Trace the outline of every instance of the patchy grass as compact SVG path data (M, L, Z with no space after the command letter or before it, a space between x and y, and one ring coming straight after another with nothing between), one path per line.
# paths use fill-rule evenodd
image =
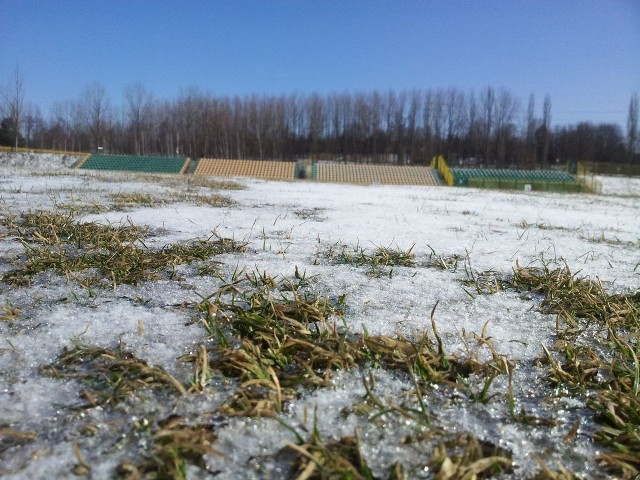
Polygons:
M526 289L544 296L542 307L546 313L562 315L565 320L579 318L599 323L604 326L612 326L636 331L640 329L640 293L609 295L600 281L576 277L567 266L552 269L546 262L542 267L523 267L516 265L512 281L515 288Z
M322 208L305 208L299 209L294 211L294 215L304 220L308 220L320 222L326 219L322 216L322 212L326 209Z
M233 398L220 410L227 415L274 417L282 411L285 404L299 397L304 390L330 386L333 371L356 367L395 370L408 375L417 390L430 391L434 385L441 385L466 394L473 401L485 403L491 400L490 387L497 375L508 375L512 364L498 354L486 336L476 336L479 348L469 350L469 355L463 359L447 353L437 330L433 308L431 321L432 333L426 331L415 339L377 335L353 335L340 320L344 312L345 295L326 297L309 291L310 281L298 273L291 279L275 279L266 274L236 272L219 291L203 299L197 306L199 313L197 320L218 343L215 348L182 358L194 363L194 384L203 389L210 371L216 371L240 381ZM481 349L490 351L490 361L479 361ZM422 405L422 414L428 416L426 407ZM483 386L479 389L474 388L478 380ZM474 382L465 381L473 375Z
M605 236L605 232L601 232L600 235L581 235L578 237L590 243L597 244L607 245L612 246L618 246L632 248L636 248L640 247L640 239L634 242L632 241L625 241L620 239L616 237L613 238L606 235Z
M169 202L182 202L180 201L192 202L200 206L204 205L216 207L229 207L237 204L230 197L216 193L204 194L196 194L192 193L176 194L164 199L141 193L120 193L111 195L110 198L114 203L112 208L119 210L141 207L150 207L165 204Z
M0 425L0 449L4 451L13 447L23 445L33 441L38 437L37 432L33 431L22 431L11 428L5 428Z
M0 305L0 321L4 321L11 322L15 321L21 318L22 314L22 309L14 306L6 299L4 305Z
M236 205L236 202L229 197L224 195L213 193L215 194L201 195L191 195L186 198L187 201L191 201L198 205L204 205L216 207L228 207Z
M456 273L471 297L506 290L526 290L545 313L557 315L557 343L544 347L535 372L544 371L550 388L532 399L517 399L519 372L534 367L529 363L517 365L499 353L486 327L479 333L462 332L463 353L451 353L447 337L440 335L434 306L422 329L404 336L357 334L350 331L347 298L340 292L316 292L317 279L301 275L297 268L291 278L272 277L265 272L239 270L226 279L214 257L220 253L244 251L244 244L214 236L152 250L144 244L148 231L130 224L117 226L77 222L78 208L64 214L40 212L2 218L3 232L21 242L25 248L3 280L11 285L28 283L40 272L53 271L86 285L115 286L122 282L137 285L158 278L179 279L177 266L194 263L198 273L218 278L214 293L195 303L169 306L191 316L204 328L202 341L181 359L191 363L193 371L178 379L118 346L110 348L73 344L39 372L80 385L82 417L96 423L79 426L77 418L59 413L61 433L31 432L32 425L4 425L0 430L0 449L8 456L51 440L70 437L77 463L69 474L92 475L92 462L104 454L121 478L182 478L210 474L210 456L219 454L215 425L223 424L232 416L270 417L282 424L292 411L311 399L314 392L331 387L340 369L362 377L363 395L354 392L341 414L361 426L351 434L319 428L323 419L316 416L313 429L285 427L297 437L279 452L264 452L264 459L278 464L298 478L409 478L425 474L441 479L518 477L512 451L503 446L516 436L477 437L449 417L456 409L468 409L470 417L491 414L498 425L561 440L550 428L568 430L563 441L590 434L599 444L599 460L615 477L632 478L638 474L638 384L638 293L609 295L600 283L578 277L562 267L515 268L512 276L492 270L474 271L468 255L430 255L428 262L417 263L412 248L375 247L368 249L338 244L317 255L331 264L350 264L374 278L368 283L385 288L377 279L392 275L398 266L420 275L419 267L436 268ZM228 198L215 192L213 184L160 177L152 180L185 189L167 194L167 199L224 207ZM564 426L562 414L551 405L528 413L523 406L543 400L578 399L590 408L571 415L572 423ZM377 434L392 449L403 450L403 459L386 462L383 470L371 471L377 460L369 449ZM17 306L6 300L0 312L3 327L32 314L19 291ZM552 468L541 462L537 478L579 478L557 462ZM374 376L402 381L402 388L376 388ZM292 212L298 219L319 221L319 209L303 209ZM120 199L135 207L158 200L142 195ZM11 349L0 349L0 354L18 357L23 351L6 340ZM549 445L550 454L556 457L572 447ZM200 398L220 406L201 411ZM105 438L87 440L93 430ZM72 438L80 438L86 458ZM282 231L281 235L293 241L293 233ZM407 447L420 455L407 457ZM104 292L107 305L115 298ZM146 418L131 419L142 411ZM546 229L544 225L522 227Z
M284 403L299 397L302 387L326 386L332 369L349 367L354 364L353 349L332 323L333 319L343 315L342 305L331 302L328 298L304 290L308 280L300 275L292 280L277 280L265 274L237 275L216 294L204 299L196 306L201 313L199 321L211 335L218 339L219 347L211 353L207 363L209 368L215 369L230 377L236 378L241 382L232 400L223 407L223 412L229 415L274 416L281 411ZM244 291L240 288L247 283L252 287ZM230 300L224 300L229 292L233 293ZM185 358L198 363L198 357Z
M455 272L458 270L461 259L461 256L457 254L450 255L446 255L438 254L430 247L431 252L429 255L429 264L431 267L438 268L445 271Z
M514 272L513 285L518 288L525 288L543 295L542 311L557 314L557 333L560 340L552 350L544 346L544 361L548 366L550 384L567 387L572 394L584 398L587 404L595 413L601 427L594 435L594 439L610 449L600 454L599 461L625 478L632 478L640 473L640 292L610 295L605 290L601 282L574 276L567 266L554 269L545 264L538 268L524 268L517 266ZM599 329L600 335L593 339L592 326Z
M207 342L182 359L193 363L193 376L186 384L124 351L77 345L72 349L65 349L55 363L41 367L42 374L83 381L84 408L113 406L144 391L188 392L206 392L214 375L235 379L229 397L216 413L225 416L279 417L289 403L312 390L331 386L332 371L357 367L401 372L414 384L403 402L386 401L377 396L373 379L362 378L366 393L362 402L353 406L352 412L366 415L371 423L388 414L417 423L413 441L433 445L427 464L438 478L488 478L513 473L511 452L469 433L452 434L438 425L439 410L428 402L428 395L435 389L456 399L462 394L471 403L497 402L511 410L511 421L541 427L557 424L516 411L511 379L514 364L498 353L486 331L469 336L470 346L465 357L448 354L436 327L435 305L431 313L431 329L414 338L351 334L341 320L345 307L345 296L323 296L312 291L315 280L296 272L292 278L275 278L265 273L236 271L218 291L194 305L198 313L196 319L216 342ZM569 386L574 396L593 391L588 403L604 426L594 437L610 449L600 454L600 461L627 477L636 471L637 382L631 350L624 356L617 355L606 364L595 357L597 351L566 342L564 348L565 364L559 363L551 352L545 349L551 384ZM638 302L635 296L609 296L595 284L574 278L567 270L523 269L517 266L510 288L527 289L545 295L542 305L545 311L571 315L591 313L594 319L605 324L615 316L617 327L635 328L638 314L626 312ZM160 477L185 478L187 465L204 466L203 455L219 453L214 446L216 437L210 426L169 418L148 439L151 447L141 460L124 461L117 470L122 478ZM308 438L296 431L297 443L288 443L286 450L296 473L304 478L374 478L361 452L359 434L326 441L315 427ZM579 310L580 303L565 289L572 284L575 291L587 292L595 307ZM563 466L557 472L542 464L539 478L573 478ZM499 394L491 386L498 376L508 377L508 393ZM607 376L613 379L605 386L598 384L593 369L596 361L598 371L608 367ZM405 478L405 465L393 464L387 478ZM629 346L629 338L609 330L613 343ZM580 336L567 328L557 330L563 337ZM183 256L185 252L177 248L172 254Z
M71 350L65 347L55 363L41 367L41 373L56 378L68 378L82 380L86 387L80 394L85 400L84 408L90 408L98 406L115 406L129 397L137 395L140 390L165 390L176 391L184 396L188 392L180 382L160 367L149 366L145 361L137 358L133 353L124 351L121 344L116 350L77 344Z
M531 228L535 228L539 230L548 231L554 230L571 231L575 231L575 228L570 228L563 226L557 226L546 224L541 222L537 223L528 223L524 218L521 222L516 225L519 228L526 230Z
M136 227L131 224L117 227L92 223L77 223L71 213L61 214L44 211L28 213L19 216L5 216L0 223L9 230L10 234L16 236L19 241L38 243L49 246L65 243L73 244L80 248L88 246L99 246L122 242L133 242L140 239L147 230Z
M344 264L367 268L367 273L370 277L377 278L386 276L391 277L393 274L393 268L398 266L411 268L416 266L415 257L413 253L414 244L408 250L403 250L399 248L385 247L378 247L371 253L358 245L354 246L349 246L342 243L337 243L319 254L333 264Z
M159 427L149 438L153 446L144 458L140 462L125 461L118 466L117 473L119 478L131 480L146 478L161 478L187 480L187 465L195 465L206 471L205 455L222 455L213 445L218 438L212 426L207 424L192 424L182 417L173 416L160 423Z
M77 217L81 215L89 215L105 213L111 210L111 208L107 206L102 202L94 201L90 202L78 201L73 201L66 203L56 203L57 211L63 212L72 217Z
M510 452L488 441L481 441L471 433L463 433L458 435L452 435L440 443L436 447L429 462L437 478L458 479L472 479L492 478L513 472L513 463Z
M29 284L33 275L50 270L76 280L82 285L88 287L99 285L115 287L119 283L133 284L161 278L164 274L174 279L177 265L206 260L213 256L231 252L244 251L246 244L214 235L207 240L199 239L186 244L168 245L159 250L145 247L144 234L148 231L132 224L115 226L95 223L77 223L72 216L40 212L6 220L5 224L22 244L25 250L24 258L18 259L15 263L16 268L4 274L2 280L7 283L19 285Z
M469 255L467 254L464 261L464 265L465 279L462 280L463 288L468 295L473 299L476 295L489 294L493 294L507 289L511 287L510 282L499 272L493 270L479 271L472 268L471 261Z
M121 193L113 194L109 197L114 204L113 208L119 209L143 206L152 206L159 205L165 202L161 199L145 193L131 193Z
M373 480L373 475L361 453L359 433L357 429L354 436L346 436L334 441L324 441L317 427L317 412L314 412L314 428L306 441L297 433L299 444L288 443L285 448L294 454L293 467L296 478L311 479L320 479L339 478L359 480Z
M179 188L187 186L186 187L191 189L198 188L202 188L219 191L220 190L227 190L231 191L236 190L243 190L247 187L241 183L235 181L214 179L207 177L189 175L180 177L174 176L164 177L162 180L164 184Z
M511 422L544 427L558 422L516 411L512 382L513 363L498 353L486 331L468 337L469 347L464 357L449 354L436 326L435 305L431 313L431 328L412 338L352 334L344 323L345 295L321 295L312 291L315 280L300 274L297 268L292 278L275 278L265 273L236 271L221 288L195 305L199 322L215 342L207 342L182 359L193 363L193 376L185 383L120 348L112 350L82 344L64 350L55 363L40 367L43 375L82 381L83 408L117 405L146 391L180 394L207 392L212 378L221 375L231 380L233 387L217 413L224 416L278 417L292 401L315 389L329 387L335 370L358 368L397 371L410 380L414 388L404 402L387 402L375 395L373 382L363 379L366 396L352 411L366 414L372 422L384 415L396 415L421 425L419 436L435 443L428 467L441 478L485 478L512 473L511 453L468 433L451 435L438 426L438 411L427 401L436 386L441 393L479 404L498 402L511 412ZM637 349L639 295L608 295L601 283L575 277L567 268L523 268L517 265L510 279L493 272L474 272L467 258L464 263L467 287L473 287L478 294L507 289L526 289L542 296L541 310L558 315L558 335L563 342L544 350L550 385L567 387L571 395L583 396L602 425L593 438L605 446L598 460L625 478L637 474L640 372ZM40 212L6 220L3 225L25 245L24 276L51 269L70 275L95 269L115 284L125 282L137 283L154 278L160 271L175 271L175 265L207 260L219 253L244 250L244 246L228 239L198 240L151 251L144 246L144 230L131 224L119 227L76 223L72 216ZM148 438L152 448L142 460L122 463L117 472L125 478L160 477L185 478L187 465L203 466L203 455L216 453L214 433L206 425L169 420ZM325 441L315 429L309 437L287 447L298 473L309 478L349 477L374 478L361 453L358 435ZM412 251L379 247L373 252L341 246L324 253L329 260L379 271L397 266L416 267ZM608 350L581 341L586 321L598 323ZM437 256L435 261L452 273L458 269L455 257ZM2 310L2 319L12 321L22 313L7 302ZM508 378L508 392L496 392L493 382L500 376ZM559 478L568 470L553 471L544 465L540 478ZM388 478L404 478L404 466L395 464ZM79 455L77 468L90 471L90 467ZM6 282L20 277L16 269L4 276Z

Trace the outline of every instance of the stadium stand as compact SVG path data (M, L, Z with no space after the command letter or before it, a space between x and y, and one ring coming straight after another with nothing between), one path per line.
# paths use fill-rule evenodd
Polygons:
M295 170L296 166L294 162L273 161L251 160L217 159L204 158L199 160L198 164L193 175L231 177L249 177L279 180L293 180L295 177Z
M576 180L576 177L565 171L543 170L525 170L491 169L450 168L453 186L466 186L480 188L507 189L542 191L571 192L580 192L590 190Z
M189 158L180 157L144 156L122 155L99 154L92 154L81 164L77 167L83 169L121 171L125 171L147 173L184 173L188 169L190 162Z
M430 167L412 166L357 164L340 164L319 162L316 166L315 179L320 182L357 184L365 185L376 184L399 185L441 185L442 183L436 170Z
M564 182L573 183L576 181L574 176L564 171L542 170L520 170L498 169L482 169L460 168L450 168L454 178L454 184L463 186L467 185L469 179L513 180L537 182Z
M441 155L432 159L431 166L438 170L447 185L454 186L497 189L503 189L562 192L594 192L598 189L565 171L549 170L525 170L466 168L449 168L446 161Z

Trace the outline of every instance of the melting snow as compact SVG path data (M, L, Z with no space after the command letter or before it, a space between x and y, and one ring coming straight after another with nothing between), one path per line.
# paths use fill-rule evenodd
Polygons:
M471 347L463 340L463 332L480 334L485 325L498 351L519 365L516 397L533 409L546 407L538 404L542 388L529 366L541 353L540 345L554 342L555 319L535 311L537 299L506 290L492 295L471 295L462 287L466 268L508 276L516 265L539 265L540 261L566 262L573 272L602 280L611 292L640 289L640 180L602 176L603 196L505 192L439 187L352 186L298 182L270 182L244 179L245 190L219 192L236 200L237 205L219 208L180 203L84 215L80 220L115 224L127 222L151 228L150 245L159 246L217 234L248 242L248 253L217 256L228 279L237 268L290 277L296 267L314 281L314 288L330 295L347 294L346 322L353 333L415 336L430 327L430 312L436 303L435 319L448 350L461 355ZM67 478L77 461L72 445L79 444L96 478L109 477L128 452L119 443L128 435L127 424L148 415L211 415L220 405L224 388L174 401L124 405L117 413L94 408L80 414L76 409L80 387L74 382L43 377L38 370L75 341L113 348L121 342L139 357L184 379L190 372L176 360L206 341L206 332L179 306L213 293L221 284L221 278L194 275L189 266L178 271L182 278L89 292L72 281L47 273L39 275L28 288L0 284L0 303L22 308L22 319L0 322L0 426L38 434L34 441L0 448L0 473L7 478ZM73 162L67 157L44 156L33 162L3 156L0 189L3 216L73 204L108 204L109 194L138 191L172 198L180 188L124 174L101 174L63 170ZM335 439L360 429L363 452L372 469L380 475L395 461L425 464L411 475L430 477L426 464L430 454L400 440L414 429L390 417L382 429L346 410L365 395L360 371L338 372L332 387L302 396L282 413L282 420L304 431L313 429L313 409L317 408L322 436ZM595 473L594 446L585 434L569 447L558 441L567 431L525 427L504 421L504 401L485 406L443 397L430 400L442 404L442 425L453 431L468 431L513 452L517 477L530 475L538 467L534 456L560 443L547 459L564 461L586 476ZM238 418L219 420L217 448L228 457L207 456L208 468L222 478L280 478L287 470L274 456L289 441L296 441L291 432L272 419ZM371 251L380 246L414 250L417 268L396 267L390 278L371 278L362 267L329 264L323 254L339 245ZM403 376L376 370L376 392L382 399L396 399L412 387ZM22 245L2 234L2 274L11 268L9 261L22 253ZM434 255L458 256L459 266L453 273L428 266ZM559 412L569 423L589 415L579 401ZM97 425L97 435L89 438L78 433L88 423ZM504 380L497 379L492 389L503 395L507 388ZM203 473L191 466L194 479Z

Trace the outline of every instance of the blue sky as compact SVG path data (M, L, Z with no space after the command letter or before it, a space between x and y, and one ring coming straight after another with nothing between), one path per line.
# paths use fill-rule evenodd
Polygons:
M172 99L191 86L216 95L319 93L459 87L465 91L478 91L488 85L507 88L521 100L524 110L530 93L534 93L539 117L545 93L551 95L553 124L573 124L579 121L616 122L624 128L631 94L640 91L640 0L566 1L556 0L416 1L346 0L230 1L0 0L0 85L4 86L18 66L23 76L27 100L40 107L45 115L56 101L79 98L84 88L96 80L105 86L112 104L121 104L125 87L140 81L160 99Z

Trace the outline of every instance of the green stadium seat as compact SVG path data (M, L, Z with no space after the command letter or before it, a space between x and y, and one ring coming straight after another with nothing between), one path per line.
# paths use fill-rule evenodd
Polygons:
M567 191L580 191L579 185L575 177L568 172L549 170L522 170L500 169L456 168L449 168L454 178L454 185L463 186L467 186L471 183L477 186L489 185L501 187L520 188L526 184L535 184L546 190Z
M188 159L184 157L144 156L121 155L92 154L78 167L84 169L115 171L124 171L146 173L182 173L188 164Z

